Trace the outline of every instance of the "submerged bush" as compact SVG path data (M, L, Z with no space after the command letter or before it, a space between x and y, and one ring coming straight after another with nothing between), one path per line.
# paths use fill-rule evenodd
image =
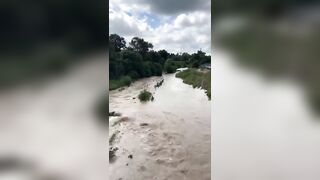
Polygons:
M163 78L160 82L156 82L158 83L153 87L157 88L161 86L163 84L164 80Z
M145 90L141 91L138 97L140 100L141 101L149 101L151 99L152 95L149 91Z

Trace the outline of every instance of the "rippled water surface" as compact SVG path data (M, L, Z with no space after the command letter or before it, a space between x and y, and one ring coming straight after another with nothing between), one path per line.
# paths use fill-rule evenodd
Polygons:
M153 77L140 80L134 83L129 87L121 91L117 90L111 91L109 97L110 99L109 110L121 113L121 117L112 117L110 120L110 128L109 137L115 134L115 138L111 145L118 148L115 160L109 165L110 180L116 180L120 179L127 180L149 180L153 179L166 180L193 180L198 179L205 180L210 179L211 174L210 157L210 136L211 132L210 127L210 101L203 90L193 88L189 85L183 83L181 79L176 78L174 74L169 74L162 77ZM153 93L154 101L145 103L141 103L137 97L139 93L142 89L147 89ZM158 88L153 86L163 78L164 80L163 85Z

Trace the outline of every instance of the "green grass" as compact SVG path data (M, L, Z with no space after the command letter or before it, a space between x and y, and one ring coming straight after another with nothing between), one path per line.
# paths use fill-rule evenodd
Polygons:
M185 70L176 74L176 77L183 79L183 82L187 84L191 85L195 88L201 88L205 90L208 97L211 99L211 71L209 71L203 72L196 69L188 69L186 70Z
M117 89L121 87L127 86L131 86L130 85L132 82L132 80L130 76L122 76L121 78L117 79L113 79L109 81L109 90L113 90Z
M146 90L142 90L144 91L141 91L138 97L140 100L141 101L143 102L148 101L152 98L152 94L148 91Z

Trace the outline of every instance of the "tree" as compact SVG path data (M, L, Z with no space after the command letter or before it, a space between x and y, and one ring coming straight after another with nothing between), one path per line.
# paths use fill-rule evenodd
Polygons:
M158 52L163 59L166 60L168 59L169 55L169 53L165 50L159 50Z
M136 52L128 50L124 50L122 51L121 52L121 57L122 57L125 68L126 69L125 72L127 74L130 72L135 71L142 77L144 77L144 73L142 57L138 52Z
M152 61L158 63L162 63L161 60L162 62L160 54L156 51L151 50L151 51L148 52L149 56L151 57Z
M210 63L210 56L207 56L204 52L200 51L196 52L191 55L187 53L169 53L165 50L155 51L149 49L153 47L151 43L145 41L142 38L134 37L129 44L129 47L125 47L125 42L123 38L116 34L109 35L110 40L109 57L110 74L110 78L114 84L125 84L130 81L124 81L125 79L136 80L140 78L154 76L162 76L163 71L167 73L172 73L176 72L176 69L188 66L193 67L198 67L205 63Z
M134 37L129 44L132 49L133 47L133 50L138 52L142 54L143 56L149 51L149 47L151 50L153 47L154 46L150 43L146 41L145 42L143 38Z
M190 55L187 53L183 53L181 56L181 60L187 62L189 61Z
M164 68L165 72L168 73L174 73L175 72L177 68L173 60L172 59L168 59L165 63Z
M116 52L118 52L125 48L126 46L126 42L124 38L119 36L120 35L115 34L111 34L109 37L109 42L111 47L113 47Z

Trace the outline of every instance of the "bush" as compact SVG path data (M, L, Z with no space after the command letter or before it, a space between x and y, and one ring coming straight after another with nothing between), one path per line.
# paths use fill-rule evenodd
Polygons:
M129 86L132 82L132 80L130 76L122 76L121 78L113 80L110 80L109 85L109 90L114 90L124 86Z
M161 64L157 63L154 63L154 75L159 76L163 75L162 74L162 68Z
M149 91L145 90L144 90L142 91L141 91L138 97L140 100L141 101L145 101L143 102L148 101L151 99L152 95Z
M137 79L141 76L135 71L130 71L128 74L128 76L132 77L130 78L133 79Z
M166 73L172 73L177 72L175 71L179 68L181 68L186 66L185 62L181 61L175 61L171 59L169 59L165 62L164 69Z
M166 61L165 66L164 64L164 69L166 73L174 73L176 70L177 69L174 64L169 61Z
M131 84L132 80L130 76L123 76L121 80L121 83L126 86L129 86Z
M144 73L143 75L144 77L148 77L152 76L151 66L151 62L144 62L143 65Z

